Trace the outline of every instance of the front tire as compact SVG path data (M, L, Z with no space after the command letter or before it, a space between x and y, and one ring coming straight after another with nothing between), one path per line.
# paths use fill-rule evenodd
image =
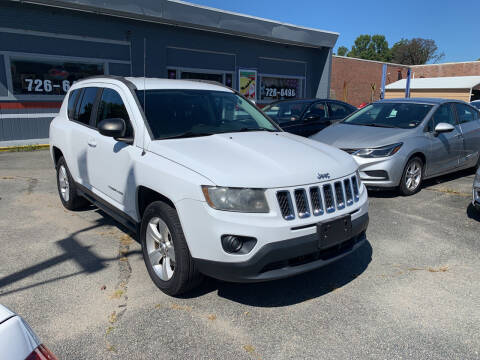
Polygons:
M146 209L142 219L140 232L143 256L149 275L158 288L168 295L177 296L190 290L199 284L203 278L196 268L188 248L176 210L171 206L161 201L157 201L150 204Z
M400 187L399 188L402 195L406 196L410 196L418 192L421 188L423 180L424 170L424 165L422 159L418 157L412 157L407 163L404 169L403 175L401 179Z
M57 189L63 206L69 210L76 210L84 207L88 204L87 200L79 195L77 191L76 185L71 175L65 160L63 156L59 158L59 159L56 165L57 179Z

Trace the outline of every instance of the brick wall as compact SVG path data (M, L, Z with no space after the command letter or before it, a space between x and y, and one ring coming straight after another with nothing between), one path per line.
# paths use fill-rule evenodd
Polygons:
M424 65L412 66L412 71L416 79L417 78L446 77L459 76L480 76L480 61L475 61L471 62L451 63L428 65Z
M374 102L380 98L380 91L383 63L381 62L350 58L345 57L333 56L331 79L331 86L330 97L338 100L345 101L355 106L357 106L364 102L368 103L372 101L372 92ZM391 64L387 64L387 78L386 85L406 77L408 67L401 65ZM372 85L376 88L372 91Z

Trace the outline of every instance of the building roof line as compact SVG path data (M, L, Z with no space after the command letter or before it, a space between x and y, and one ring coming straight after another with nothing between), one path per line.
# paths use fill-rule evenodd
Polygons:
M333 48L338 38L338 33L309 28L227 11L201 6L178 0L137 0L133 2L119 2L115 0L104 0L100 2L95 0L8 0L12 2L54 7L77 11L81 11L110 16L125 18L140 21L150 22L214 32L272 42L314 48Z
M411 67L413 66L403 64L399 64L395 63L372 60L357 58L345 56L333 55L334 57L346 59L356 60L360 61L377 63L381 64L385 64L393 66L405 67L406 68Z
M452 65L459 64L477 63L479 63L480 65L480 60L475 60L473 61L453 62L441 63L431 64L413 65L412 66L412 67L416 67L433 66Z

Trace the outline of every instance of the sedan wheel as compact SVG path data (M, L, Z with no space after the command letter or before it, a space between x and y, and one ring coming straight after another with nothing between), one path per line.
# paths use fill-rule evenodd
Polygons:
M423 177L423 163L421 159L417 157L410 159L405 168L402 178L400 186L400 190L403 195L409 196L414 194L420 190Z

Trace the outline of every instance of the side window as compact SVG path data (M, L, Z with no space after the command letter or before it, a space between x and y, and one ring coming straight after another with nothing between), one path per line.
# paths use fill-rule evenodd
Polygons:
M89 126L92 111L95 101L97 93L98 88L92 87L84 88L82 97L77 104L77 109L76 113L75 120Z
M459 103L455 103L456 113L457 111L458 119L460 124L469 122L475 120L474 110L470 107L464 104Z
M317 102L312 105L306 113L305 116L310 116L312 115L318 117L319 119L323 119L326 118L326 108L325 103L321 102Z
M77 99L81 93L81 89L78 89L71 92L70 92L68 100L68 118L71 120L76 120L75 117L75 106Z
M96 126L101 121L105 119L114 118L121 118L125 120L126 126L126 130L125 137L133 137L133 130L129 118L128 113L120 95L114 89L104 88L102 94L99 104L97 113Z
M453 125L451 126L455 126L457 125L453 111L450 103L446 103L448 104L443 104L437 109L432 118L428 126L428 131L432 132L435 128L437 124L442 123L447 123Z
M344 105L331 102L333 103L328 103L329 115L329 117L333 118L342 119L349 115L352 111Z

